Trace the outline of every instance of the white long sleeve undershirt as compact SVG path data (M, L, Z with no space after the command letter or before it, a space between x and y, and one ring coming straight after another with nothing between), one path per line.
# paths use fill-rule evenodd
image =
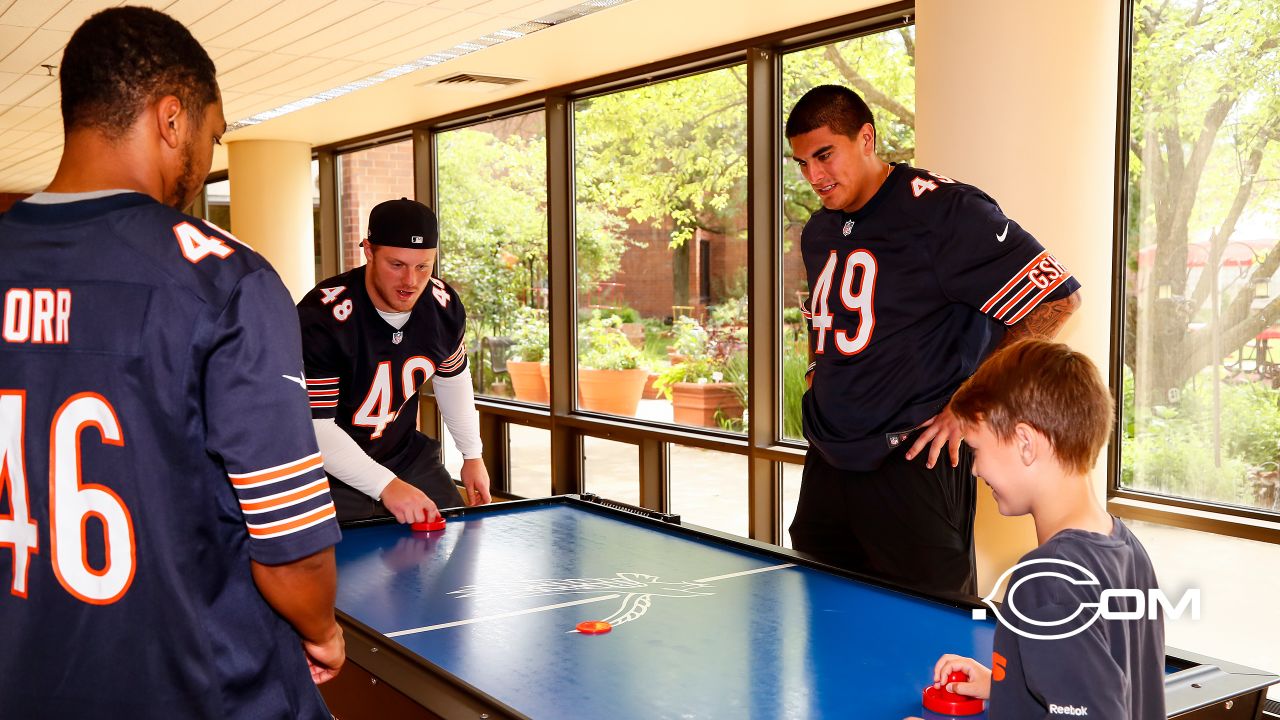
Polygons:
M324 459L324 468L327 473L375 499L379 499L386 486L396 477L395 473L373 459L332 419L313 420L319 448ZM447 378L433 377L432 381L438 407L457 448L465 460L480 458L482 454L478 415L475 406L469 367L457 375ZM378 311L388 322L399 329L407 321L409 313L385 313Z

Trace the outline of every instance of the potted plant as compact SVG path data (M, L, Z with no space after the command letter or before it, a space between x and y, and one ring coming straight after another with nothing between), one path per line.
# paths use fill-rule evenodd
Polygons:
M696 357L706 352L709 339L709 334L697 320L689 316L680 316L673 319L672 326L673 341L667 352L669 360L672 365L682 363L691 357Z
M620 328L622 332L632 344L638 347L643 347L645 337L643 324L638 311L633 308L628 306L624 306L618 310L617 314L621 320Z
M653 385L672 402L674 421L679 424L709 427L731 426L742 418L745 396L744 373L740 372L743 346L733 332L709 331L690 318L679 318L675 324L676 340L672 349L679 349L684 359L661 372Z
M548 326L545 310L526 307L521 307L516 317L507 366L516 398L523 401L545 404L549 401L548 388L543 370L549 345Z
M639 367L639 351L620 330L621 320L617 315L602 316L599 311L594 311L590 320L580 327L578 375L579 402L582 409L619 415L635 416L647 376L647 371Z

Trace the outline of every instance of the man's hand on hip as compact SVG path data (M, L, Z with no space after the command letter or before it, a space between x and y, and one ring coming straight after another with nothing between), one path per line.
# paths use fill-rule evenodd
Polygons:
M430 521L439 518L439 512L435 503L422 491L397 477L384 488L380 500L384 505L396 518L398 522L405 524Z
M960 446L963 439L960 421L951 413L949 406L921 425L924 429L906 454L906 460L913 460L925 446L929 446L927 465L931 470L936 463L943 447L947 447L952 468L958 466Z

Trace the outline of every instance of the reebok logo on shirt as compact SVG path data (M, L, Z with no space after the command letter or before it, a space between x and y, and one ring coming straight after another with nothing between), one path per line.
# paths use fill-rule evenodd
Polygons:
M1062 706L1050 703L1048 708L1050 714L1072 716L1088 716L1088 711L1087 707L1078 707L1074 705Z

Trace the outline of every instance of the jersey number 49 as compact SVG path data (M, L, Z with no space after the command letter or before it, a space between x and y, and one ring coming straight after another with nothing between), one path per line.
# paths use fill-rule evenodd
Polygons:
M845 256L842 275L837 289L835 279L840 261L838 251L832 250L813 288L812 327L817 334L815 354L825 354L829 332L834 338L835 347L842 355L855 355L864 350L870 341L875 325L874 294L878 266L875 256L865 249L856 249ZM844 308L858 316L857 330L851 338L846 330L833 328L834 313L830 309L832 291Z

